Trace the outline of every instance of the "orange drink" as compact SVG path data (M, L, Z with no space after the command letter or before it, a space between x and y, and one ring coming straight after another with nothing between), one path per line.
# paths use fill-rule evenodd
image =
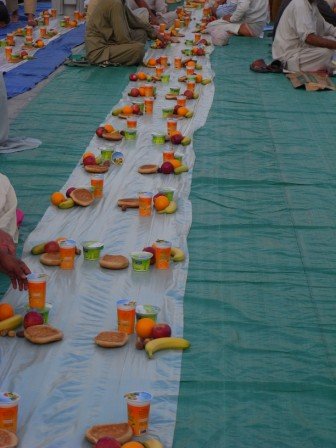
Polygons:
M64 16L63 19L66 25L68 25L70 21L70 17L68 16Z
M132 116L127 118L127 127L131 129L133 129L137 128L137 123L138 121L136 117L132 117Z
M46 37L47 31L46 27L40 27L39 34L40 32L40 36L41 38Z
M155 267L158 269L165 270L163 269L168 269L170 264L171 250L171 246L172 246L171 242L166 241L162 240L160 240L155 242Z
M169 31L165 31L164 34L164 39L169 40L170 40L171 36L171 32Z
M174 159L174 152L175 154L174 150L170 149L164 149L163 152L163 162L169 161Z
M27 276L28 286L29 306L32 308L41 308L41 309L45 307L46 299L46 285L47 275L43 274L36 273L32 273Z
M177 69L181 69L182 67L182 58L180 57L175 57L174 62L174 68Z
M190 16L185 16L184 22L185 20L185 26L188 27L190 23L191 19Z
M55 9L51 9L50 12L52 17L55 18L56 18L57 14L57 10Z
M75 251L76 246L76 242L73 240L64 240L59 243L60 247L60 255L61 261L60 268L64 270L70 270L74 269Z
M201 38L201 34L199 33L195 33L194 38L194 42L197 43L199 42Z
M149 415L150 411L150 403L152 399L152 395L147 392L133 392L125 395L126 400L127 402L128 422L132 429L135 436L139 436L147 432L148 428Z
M9 392L0 392L0 428L7 430L16 434L17 430L18 410L18 404L20 397L18 394Z
M141 192L138 194L139 202L139 216L144 217L146 217L151 216L152 210L152 193L148 192Z
M26 26L26 36L33 36L33 27L31 26Z
M145 97L153 97L154 93L154 88L152 84L145 84L144 87Z
M164 33L166 28L166 24L164 23L160 23L159 28L160 33Z
M196 81L195 77L188 77L187 80L186 84L187 88L187 90L189 90L194 91L196 83Z
M157 65L156 68L156 75L157 77L161 77L162 73L163 75L164 67L161 65Z
M94 197L99 199L103 197L104 177L104 175L102 174L96 174L91 177L91 184L92 190Z
M33 36L26 36L25 39L25 45L32 46L33 42Z
M194 70L196 66L196 62L193 60L191 60L187 62L187 66L188 68L192 68Z
M6 44L9 46L13 46L15 45L14 34L12 33L8 33L6 36Z
M180 20L179 19L175 19L174 22L174 28L180 28Z
M187 76L193 75L194 73L194 67L191 67L187 66L186 71Z
M50 18L49 15L44 15L43 18L44 24L45 26L49 26L50 22Z
M186 97L182 95L180 96L178 96L177 99L177 105L180 107L186 107Z
M153 113L154 98L152 97L146 97L144 100L144 104L145 114L150 115L154 114Z
M129 299L123 299L118 301L117 302L117 313L118 331L123 332L129 334L134 334L135 318L135 314L136 302Z
M12 47L10 46L6 46L5 49L5 56L7 61L10 61L12 53Z
M166 55L162 55L160 58L161 65L165 68L168 66L168 56Z
M180 6L176 8L176 14L179 16L183 14L183 8Z
M172 132L177 130L177 120L173 118L168 118L167 121L167 132L169 136L170 136Z
M77 9L75 12L74 10L74 20L75 20L79 21L81 17L80 18L80 13Z

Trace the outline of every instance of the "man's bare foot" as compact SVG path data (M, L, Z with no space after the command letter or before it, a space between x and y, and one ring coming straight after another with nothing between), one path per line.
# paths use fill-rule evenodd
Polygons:
M18 12L17 10L13 12L11 16L11 22L13 23L17 23L19 21L19 17Z

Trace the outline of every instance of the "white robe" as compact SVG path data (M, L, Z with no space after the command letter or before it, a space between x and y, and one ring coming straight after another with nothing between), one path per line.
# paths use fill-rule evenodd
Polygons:
M14 241L14 242L18 242L18 232L16 218L17 198L14 189L6 176L0 173L0 229L10 234Z

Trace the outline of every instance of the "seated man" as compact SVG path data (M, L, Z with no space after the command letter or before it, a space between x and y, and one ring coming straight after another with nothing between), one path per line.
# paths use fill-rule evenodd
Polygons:
M24 7L25 15L27 16L28 24L28 25L32 26L36 26L37 25L37 21L35 19L35 15L37 3L37 0L24 0ZM18 22L19 20L18 9L18 0L5 0L6 5L10 14L11 14L11 21L14 22Z
M16 289L18 285L20 290L27 289L27 281L26 277L30 272L29 268L25 265L26 264L15 256L16 249L14 241L17 241L17 236L18 234L16 222L16 211L17 201L15 192L7 177L0 173L0 257L0 272L4 273L10 277L12 284L15 289Z
M127 5L131 10L134 14L143 20L149 22L154 25L158 25L161 23L165 23L169 28L173 23L174 19L178 17L175 11L168 12L167 6L164 0L127 0Z
M224 15L223 18L208 24L207 29L212 37L213 43L216 45L226 45L228 42L230 34L239 35L249 37L258 37L262 33L263 29L269 18L269 0L238 0L237 7L233 14Z
M0 28L2 28L8 25L10 21L10 16L7 8L5 4L1 1L0 2Z
M97 64L136 65L142 62L145 51L145 44L148 38L161 38L151 25L136 17L125 4L125 0L100 0L92 10L86 28L85 44L87 57L90 63Z
M225 16L230 14L231 15L233 14L237 7L238 0L219 0L219 1L215 3L212 9L213 15L217 17L217 18L221 18Z
M332 60L336 46L336 28L326 22L320 14L315 0L292 0L283 13L277 28L274 39L272 52L273 58L281 61L289 71L332 71Z

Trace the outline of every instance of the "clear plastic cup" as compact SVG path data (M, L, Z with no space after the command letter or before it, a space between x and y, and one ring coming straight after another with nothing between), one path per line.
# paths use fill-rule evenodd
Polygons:
M145 114L150 115L154 114L153 113L154 99L153 97L146 97L144 100L144 104Z
M134 334L135 319L135 315L136 301L129 299L122 299L117 301L117 313L118 331L123 332L127 334Z
M158 269L162 270L169 269L170 264L171 250L172 243L168 241L160 240L161 241L156 241L154 246L155 248L155 267Z
M0 392L0 428L7 430L11 432L16 433L17 432L18 410L18 404L20 397L18 394L10 392Z
M153 194L149 192L141 192L138 194L139 204L139 216L144 217L146 217L151 216L152 210L152 198Z
M103 197L104 179L104 175L102 174L93 174L91 177L91 184L92 190L94 197L99 199Z
M46 301L46 283L48 276L42 273L32 273L27 276L28 287L29 305L32 308L39 308L41 309L45 307Z
M139 436L148 432L148 428L150 409L150 404L152 399L152 395L147 392L132 392L124 395L127 403L128 422L132 429L135 436Z
M73 240L67 240L59 242L60 248L60 255L61 261L60 268L64 270L70 270L74 269L75 252L76 246L76 242Z
M149 304L144 304L146 305L137 305L136 308L136 321L137 321L143 318L149 318L153 320L155 322L157 321L157 317L161 309L157 306Z

